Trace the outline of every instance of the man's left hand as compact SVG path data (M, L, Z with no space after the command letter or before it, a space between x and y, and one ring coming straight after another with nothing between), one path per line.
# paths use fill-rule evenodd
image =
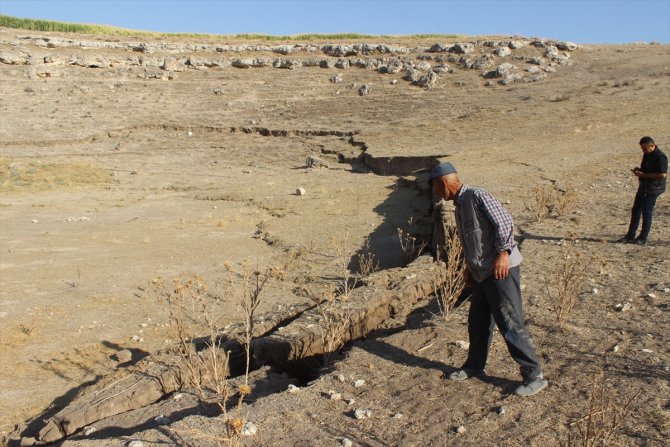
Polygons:
M509 270L509 255L507 251L503 251L497 255L495 259L493 268L494 272L494 276L496 280L504 279L508 276Z

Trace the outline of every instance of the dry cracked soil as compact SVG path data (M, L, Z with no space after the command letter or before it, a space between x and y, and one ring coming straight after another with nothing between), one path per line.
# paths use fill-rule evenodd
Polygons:
M511 211L523 257L522 272L525 314L550 387L525 400L512 394L520 375L496 333L485 378L456 383L443 379L464 361L468 302L443 317L434 296L423 297L332 355L325 355L320 367L256 365L251 377L255 391L236 411L258 431L234 441L247 446L535 446L584 445L598 430L610 436L605 445L666 446L670 435L670 212L665 194L658 200L649 244L642 246L615 243L625 232L637 182L629 170L640 163L639 137L650 134L667 154L670 149L670 45L574 45L542 39L503 36L456 39L452 42L402 38L381 42L243 42L71 35L0 29L0 442L13 446L37 437L45 422L81 395L175 344L176 337L154 281L199 277L207 284L217 327L228 328L245 318L240 302L244 269L276 272L263 291L256 315L271 315L310 302L318 290L335 290L362 255L373 257L380 270L404 273L409 233L419 242L429 237L431 196L423 170L439 160L455 163L465 183L486 188ZM181 445L227 445L222 415L185 389L134 411L96 422L57 442L64 446ZM585 271L574 307L562 324L557 324L557 291L571 258ZM542 196L551 190L549 215L538 217ZM131 360L120 366L116 354L129 349ZM197 324L203 314L196 309L190 315Z

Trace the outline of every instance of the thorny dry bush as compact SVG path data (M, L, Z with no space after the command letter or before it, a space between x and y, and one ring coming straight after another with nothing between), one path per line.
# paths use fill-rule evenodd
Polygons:
M405 258L405 263L408 264L417 258L425 251L427 244L425 241L418 243L417 238L411 231L414 225L414 219L410 218L407 226L407 230L403 230L402 228L398 228L397 230L400 246Z
M223 338L219 332L219 320L213 308L215 302L222 298L207 291L208 287L200 276L187 277L181 276L174 279L169 286L161 277L154 280L149 289L159 299L162 308L166 313L177 342L176 351L186 372L182 378L182 386L194 388L199 399L204 403L217 405L222 414L225 430L225 436L216 440L230 446L238 445L246 422L246 416L242 414L242 403L246 396L250 395L252 390L248 382L251 362L251 344L254 327L254 316L260 302L262 292L271 278L283 279L294 257L290 253L284 266L266 269L263 273L258 267L252 270L247 262L243 262L238 270L230 264L225 262L227 277L224 283L226 295L237 298L244 313L244 333L239 341L244 345L246 365L244 383L239 385L235 390L229 380L231 352L222 350ZM198 351L193 340L206 334L205 348ZM235 414L229 414L229 400L236 397L237 401ZM240 288L237 283L238 277L243 284ZM189 433L197 437L199 433Z
M447 230L445 235L444 250L438 250L437 261L438 269L438 274L433 283L433 289L437 299L441 314L447 320L460 295L465 287L465 265L463 257L463 252L460 240L456 232L455 228L452 227ZM447 253L447 258L443 262L440 258L440 253L444 251Z
M558 325L563 325L574 308L584 288L586 282L588 270L596 260L596 256L585 257L576 247L577 240L573 236L566 244L565 248L561 250L560 259L556 264L554 271L547 277L545 277L545 284L546 292L551 301Z
M560 443L560 447L600 447L604 446L611 447L623 445L617 439L618 432L622 424L630 419L633 410L632 405L642 390L638 390L624 397L623 402L615 401L611 390L602 371L598 371L594 374L588 408L585 415L568 424L569 431L566 441Z
M538 222L543 220L548 217L557 217L564 216L572 212L575 208L577 196L576 191L570 186L562 188L556 183L535 186L530 191L527 203L527 208L531 213L532 218Z
M349 247L349 236L347 232L341 240L332 239L336 258L335 265L338 277L334 290L327 287L323 288L319 294L310 293L311 298L316 302L320 318L319 323L321 334L321 340L324 352L323 357L324 366L330 362L331 356L339 351L344 345L346 341L344 335L350 323L353 310L347 306L352 290L358 287L361 280L378 270L378 263L369 248L369 239L365 242L363 251L358 257L359 274L354 274L348 268L351 251Z
M193 387L201 403L216 404L222 412L226 434L222 440L228 445L238 445L244 419L239 415L243 398L250 391L248 386L238 390L238 414L232 418L228 414L228 402L234 392L229 381L229 367L230 353L221 349L221 339L217 332L217 321L211 306L213 298L209 293L207 286L198 274L191 277L176 277L169 285L161 278L153 279L150 289L158 298L162 308L166 313L177 343L176 352L182 360L181 364L185 370L181 377L183 387ZM204 329L208 335L205 342L206 349L197 352L194 342L195 336L202 335Z

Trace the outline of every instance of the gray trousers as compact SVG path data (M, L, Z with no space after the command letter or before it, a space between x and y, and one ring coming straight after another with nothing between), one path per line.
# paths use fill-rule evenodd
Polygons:
M504 339L511 356L520 366L521 374L524 380L535 378L543 374L530 335L524 325L520 284L520 266L509 268L508 278L496 280L493 275L481 282L473 285L468 321L468 330L470 343L468 357L464 367L479 370L483 370L486 364L494 329L496 324Z

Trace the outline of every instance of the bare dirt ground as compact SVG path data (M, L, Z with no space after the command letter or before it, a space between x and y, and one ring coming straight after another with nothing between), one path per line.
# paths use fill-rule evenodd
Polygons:
M411 172L434 157L456 164L465 183L489 189L513 214L524 260L522 267L526 316L551 386L535 397L522 399L510 394L520 377L500 338L495 337L486 379L451 384L442 377L464 362L466 351L455 342L467 339L467 303L445 320L432 300L421 301L407 319L389 322L370 336L349 346L317 378L307 382L259 369L277 385L244 405L245 416L258 427L258 434L242 439L245 446L345 446L344 437L361 446L558 446L583 423L597 370L612 403L599 411L609 423L632 395L630 410L608 445L663 446L670 435L670 354L667 334L670 327L670 214L666 195L659 197L649 244L644 247L612 243L625 233L637 181L628 171L640 163L639 137L650 134L667 154L670 147L670 46L662 45L583 46L569 52L570 65L553 64L543 80L502 84L481 75L506 61L524 70L546 51L529 39L486 69L467 69L455 60L428 90L404 80L405 71L383 75L371 68L302 66L292 69L184 64L170 73L151 62L171 55L177 58L336 58L319 53L282 56L263 50L226 51L150 52L103 45L120 39L103 36L77 36L100 47L48 45L48 39L67 39L71 36L0 29L0 439L7 443L36 435L45 420L70 403L77 393L119 368L112 355L129 348L135 361L173 343L167 318L147 285L153 279L199 274L220 297L215 311L222 327L242 319L240 304L222 289L227 265L288 266L286 276L270 283L259 307L260 314L305 301L306 290L334 283L342 274L342 258L353 261L368 245L383 270L406 263L396 229L425 234L430 198L424 178ZM149 445L220 445L221 419L198 411L169 414L168 399L134 418L109 422L96 436L78 435L62 443L69 446L122 445L133 438ZM557 326L550 289L557 285L560 264L570 249L591 260L583 292L564 326ZM538 221L533 216L534 188L555 183L573 194L570 212ZM428 53L434 41L400 39L383 44L421 50L398 54L370 53L357 58L396 58L439 65L436 58L450 53ZM307 156L322 158L328 167L307 168ZM158 413L171 417L170 426L155 426ZM471 55L490 54L493 48L478 44ZM76 64L77 59L104 58L106 63ZM370 418L355 419L355 409L370 409ZM298 393L285 392L288 382L300 385ZM372 89L366 96L358 93L363 83ZM330 82L339 73L343 83Z

